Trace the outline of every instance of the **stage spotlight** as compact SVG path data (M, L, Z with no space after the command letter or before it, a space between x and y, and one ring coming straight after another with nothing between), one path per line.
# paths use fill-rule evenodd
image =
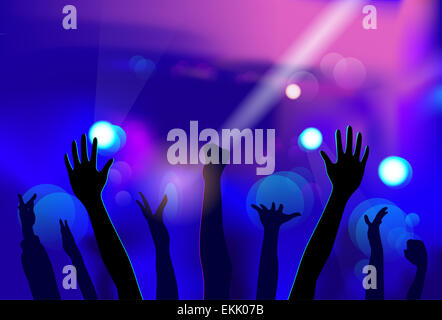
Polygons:
M383 160L379 166L378 172L380 178L387 186L396 187L404 185L408 183L411 178L412 172L411 165L404 159L396 156L392 156Z
M95 136L98 141L98 149L106 149L111 147L114 145L115 141L118 137L113 125L105 121L99 121L92 126L89 131L89 138L92 143Z
M298 142L300 147L306 151L317 150L315 149L319 148L322 143L323 138L321 133L318 129L314 128L308 128L303 131L299 137Z
M294 100L300 97L301 93L301 88L296 84L289 84L286 88L285 92L287 97L290 99Z

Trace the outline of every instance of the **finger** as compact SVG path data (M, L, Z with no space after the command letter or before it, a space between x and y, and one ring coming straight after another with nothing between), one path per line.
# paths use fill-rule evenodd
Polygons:
M364 215L364 219L367 225L370 226L371 224L371 223L367 215Z
M35 199L36 201L37 196L35 193L28 202L28 204L33 206Z
M339 159L343 154L342 141L341 134L340 130L337 130L336 133L336 141L337 159Z
M356 144L354 156L359 162L360 156L360 154L362 142L362 136L360 132L358 132L356 142Z
M88 157L87 140L86 134L83 134L81 138L81 157L82 163L85 163L89 161Z
M291 214L285 215L285 222L287 222L291 220L296 217L301 216L301 214L299 213L293 213Z
M257 211L259 214L262 210L262 209L254 204L252 204L251 207Z
M377 214L375 218L375 221L380 224L381 223L384 216L388 213L387 208L388 207L385 207L381 209Z
M106 163L101 172L101 174L105 175L107 178L110 169L113 164L114 160L113 158L111 159Z
M260 203L260 208L261 206L262 210L267 210L268 211L269 210L265 205L261 204Z
M75 140L72 143L72 154L73 158L74 168L78 167L80 164L78 153L77 144Z
M332 163L332 162L328 156L324 151L320 151L320 154L323 159L327 168L328 167L333 164Z
M352 135L353 135L352 131L352 127L350 126L348 126L347 129L347 136L346 145L346 149L345 153L349 155L353 154L352 153L352 139L353 141Z
M68 175L72 175L70 174L73 172L73 168L72 168L68 155L69 154L65 154L64 158L66 167L68 172Z
M145 207L144 209L144 207L139 200L136 200L136 202L139 206L142 212L144 212Z
M162 220L163 218L163 214L166 203L167 205L168 200L167 193L163 198L157 210L157 214L160 219Z
M294 213L287 215L291 218L290 219L301 216L301 213L297 212L295 213Z
M18 194L19 204L20 206L24 206L25 205L21 194Z
M283 211L283 204L280 204L278 210L279 213L282 213Z
M276 210L276 206L274 202L272 202L271 209L271 211L275 211Z
M369 148L370 147L366 146L363 157L361 163L362 167L365 168L368 158L369 154Z
M95 138L93 139L92 150L91 157L90 161L92 165L93 165L95 169L97 165L97 155L98 143L97 138Z
M139 193L142 199L146 210L149 214L150 215L152 215L152 212L149 204L144 195L141 192Z
M68 224L67 220L65 220L65 226L68 232L71 233L70 228Z

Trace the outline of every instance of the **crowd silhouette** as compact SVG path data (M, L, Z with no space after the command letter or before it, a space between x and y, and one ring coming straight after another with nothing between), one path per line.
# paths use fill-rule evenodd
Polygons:
M346 136L346 146L344 151L340 130L336 130L336 162L332 161L325 151L321 153L332 188L329 199L304 251L288 300L292 302L300 300L313 300L318 279L332 251L347 202L361 184L369 154L367 145L361 159L362 135L357 133L355 147L353 151L353 131L349 125ZM91 157L88 156L87 138L85 134L81 138L81 154L79 154L76 141L72 142L72 166L67 153L65 159L69 180L74 194L86 208L93 230L100 254L116 288L119 300L141 300L142 296L130 260L109 216L102 198L102 194L114 159L109 160L100 172L97 168L97 139L93 139ZM221 181L225 165L219 160L219 164L209 163L203 166L204 191L201 217L199 246L204 285L204 300L229 300L232 275L232 265L224 233L222 204ZM59 300L60 295L52 266L47 253L33 229L36 219L34 205L37 195L33 195L27 202L19 195L19 215L23 234L22 249L22 265L34 299ZM269 208L262 204L251 206L256 210L264 229L258 275L256 300L275 300L278 280L278 239L281 225L301 215L302 213L285 214L282 203L278 205L273 202ZM140 192L141 200L137 202L147 222L155 248L157 288L156 300L179 300L179 293L170 251L170 238L163 216L168 199L166 194L154 214L144 195ZM371 222L366 214L364 218L368 228L368 238L371 249L369 264L376 269L377 288L365 289L366 300L384 300L384 259L380 228L383 219L387 214L387 208L382 208ZM60 230L64 250L77 270L78 283L84 300L97 300L98 296L81 254L66 220L60 220ZM421 299L427 267L427 254L423 241L409 239L404 255L416 268L416 274L406 298L410 300ZM226 151L220 148L218 153L221 160Z
M384 300L384 270L383 253L383 249L380 234L380 225L384 216L388 213L386 207L383 207L377 214L373 221L371 223L367 215L363 216L368 227L368 238L371 249L371 254L369 264L375 267L376 273L376 288L366 290L366 300Z
M149 204L143 194L140 192L143 204L137 200L139 206L148 223L151 233L156 251L156 263L157 285L157 293L156 298L159 300L178 300L178 289L174 270L170 254L170 237L167 229L165 226L163 218L163 212L168 200L167 195L165 195L154 215L152 212Z
M60 226L60 231L62 236L63 248L66 253L70 257L73 267L74 265L76 269L76 273L80 290L85 300L97 300L98 298L94 285L85 265L83 258L79 249L78 248L68 224L66 219L64 223L61 219L59 220Z

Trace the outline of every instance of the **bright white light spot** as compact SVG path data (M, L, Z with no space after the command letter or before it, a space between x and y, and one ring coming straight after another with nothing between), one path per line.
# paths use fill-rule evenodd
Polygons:
M117 135L112 125L109 123L105 121L99 121L94 124L90 129L89 134L89 138L92 143L94 141L92 140L96 137L98 141L98 148L102 149L106 149L112 146L117 138Z
M392 156L387 158L383 160L379 166L378 172L381 180L388 186L399 186L407 182L411 177L411 167L409 163L404 159L396 156Z
M301 94L301 88L296 84L289 84L286 88L285 92L287 97L290 99L294 100L298 98Z
M318 129L314 128L308 128L303 131L299 137L298 144L305 150L314 150L318 148L319 148L322 143L323 138L321 133Z

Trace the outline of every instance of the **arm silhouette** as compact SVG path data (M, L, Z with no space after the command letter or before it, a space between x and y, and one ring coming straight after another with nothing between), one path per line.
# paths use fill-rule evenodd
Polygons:
M21 244L22 250L22 265L30 287L33 298L37 300L59 300L60 296L57 285L52 265L45 249L38 238L34 233L33 228L36 219L34 211L34 202L36 198L36 194L34 194L30 200L25 203L21 195L18 195L19 201L19 214L22 226L22 230L24 239Z
M281 225L300 215L300 213L294 213L289 215L283 214L283 206L281 203L277 211L275 204L273 202L270 210L261 203L260 207L253 205L252 206L258 213L262 224L264 228L264 235L261 254L258 281L257 296L257 300L274 300L276 296L278 276L278 242L279 232Z
M157 284L157 289L156 294L157 300L179 300L178 291L175 273L174 270L170 254L170 237L163 220L163 212L168 200L166 194L165 196L154 214L153 214L149 204L144 195L140 192L144 205L138 200L136 201L139 206L148 223L154 243L156 251L156 262Z
M384 272L383 253L383 249L380 234L379 228L383 218L387 213L387 207L383 207L377 214L374 220L371 223L367 215L363 216L368 227L368 237L371 249L371 254L369 264L375 267L377 280L376 283L376 289L370 289L366 290L366 300L384 300Z
M98 298L96 291L87 269L80 251L76 244L73 236L66 219L64 223L61 219L59 220L60 226L60 230L62 238L63 246L66 253L70 258L77 271L77 276L80 290L85 300L97 300Z
M224 235L223 226L221 190L221 176L225 166L219 160L219 164L214 164L210 163L205 165L203 171L203 177L205 182L201 222L200 229L200 256L203 273L204 283L204 299L209 300L225 300L229 299L230 291L230 285L232 274L232 267ZM219 149L220 160L224 151L225 150Z
M289 297L289 301L302 300L310 300L314 299L316 284L318 278L332 250L346 204L350 197L358 188L362 180L369 151L367 145L362 161L359 160L360 156L362 141L362 136L358 132L356 146L354 155L352 149L352 128L349 126L347 130L347 143L345 153L343 150L341 139L341 133L337 129L336 136L337 160L334 164L325 152L321 151L321 155L325 163L328 176L331 181L333 188L327 204L303 254L292 289Z
M415 278L408 292L407 296L407 300L420 300L423 289L427 267L427 253L423 241L411 239L407 241L407 248L404 252L406 258L417 267Z
M131 263L116 231L110 219L102 199L102 191L107 181L109 169L113 163L113 159L109 160L101 171L97 171L97 138L93 140L91 159L88 159L87 142L86 135L83 135L81 142L81 163L78 154L76 141L74 140L72 144L72 150L74 166L72 168L67 153L65 156L65 161L69 176L70 183L74 193L83 204L87 210L101 256L106 267L117 288L119 299L126 300L141 300L142 298L134 272Z

